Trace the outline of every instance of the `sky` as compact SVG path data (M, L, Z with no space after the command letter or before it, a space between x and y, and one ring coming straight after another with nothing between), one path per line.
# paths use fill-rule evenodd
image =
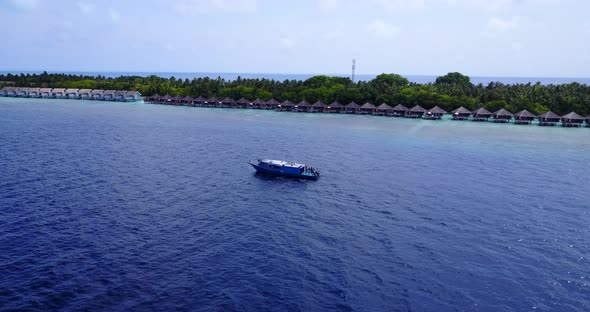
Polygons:
M257 73L345 74L350 72L352 58L356 59L357 74L398 73L404 75L439 75L456 71L472 76L561 77L590 77L590 0L302 0L298 1L264 0L0 0L0 26L3 30L0 51L0 71L101 71Z

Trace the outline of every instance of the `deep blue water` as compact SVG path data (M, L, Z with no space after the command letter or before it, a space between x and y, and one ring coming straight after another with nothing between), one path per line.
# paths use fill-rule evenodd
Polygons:
M79 101L0 98L0 309L120 311L139 310L334 311L590 311L590 225L588 189L590 178L590 129L570 129L444 121L440 122L379 117L309 114ZM245 161L262 157L308 162L323 170L319 181L303 181L257 176Z
M291 74L269 73L213 73L199 72L197 73L185 72L99 72L86 71L80 72L65 72L65 73L79 75L81 74L94 76L101 75L107 77L132 76L144 76L154 75L167 78L174 77L178 79L188 79L209 77L214 79L220 77L229 80L236 80L238 77L255 79L260 78L272 79L280 81L289 80L305 80L317 74ZM471 82L475 84L481 84L486 85L492 82L501 82L507 84L525 84L529 83L534 84L538 82L544 85L553 84L565 84L575 82L590 85L590 78L572 77L505 77L471 76ZM425 84L434 82L438 76L432 75L402 75L412 82ZM366 81L376 78L376 74L359 74L355 76L355 81L363 80ZM0 74L21 74L19 73L39 74L44 71L0 71ZM344 74L324 73L325 75L350 77L350 74ZM47 71L50 73L64 73L63 71Z

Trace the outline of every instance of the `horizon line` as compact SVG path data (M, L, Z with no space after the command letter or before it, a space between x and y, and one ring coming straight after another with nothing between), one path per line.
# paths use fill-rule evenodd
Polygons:
M242 74L253 75L290 75L313 76L318 76L322 75L327 76L350 77L351 73L310 73L266 72L229 72L221 71L217 72L197 71L144 71L122 70L104 70L100 71L96 70L46 70L8 70L0 69L0 73L8 73L12 74L45 72L52 73L94 73L98 74L103 73L124 73L161 74L165 73L190 74L213 74L238 75ZM576 76L533 76L489 75L470 75L457 71L452 71L445 74L401 74L393 72L383 72L378 74L374 73L355 73L355 76L376 76L382 74L397 74L403 77L439 77L451 73L458 72L468 77L487 78L542 78L565 79L590 79L590 76L586 77Z

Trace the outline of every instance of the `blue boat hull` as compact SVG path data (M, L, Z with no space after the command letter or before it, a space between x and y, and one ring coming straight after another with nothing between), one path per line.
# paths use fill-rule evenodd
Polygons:
M294 174L280 171L276 170L270 170L263 168L251 163L248 163L255 168L258 173L266 174L270 175L287 177L292 178L306 179L313 180L317 180L319 177L319 173L318 175L304 174Z

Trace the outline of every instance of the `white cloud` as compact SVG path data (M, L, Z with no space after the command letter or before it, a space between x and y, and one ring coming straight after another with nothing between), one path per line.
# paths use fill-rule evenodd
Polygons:
M30 10L30 9L34 9L36 8L38 4L38 0L9 0L9 4L10 3L15 7L19 9Z
M90 2L78 1L77 4L78 7L83 14L88 14L94 11L95 7L95 4Z
M116 24L119 23L121 17L119 12L116 10L112 8L109 8L109 16L112 22Z
M376 19L371 22L367 25L367 29L374 34L380 36L394 36L399 34L400 33L400 29L399 27L395 25L389 24L380 19Z
M176 11L182 14L200 14L218 10L222 10L246 12L252 12L256 11L258 4L257 0L180 0L175 2L173 6Z
M281 38L280 39L280 45L284 48L289 49L293 48L296 44L296 41L293 39L285 37Z
M515 16L511 17L513 18L507 19L503 19L495 17L491 18L488 23L489 30L490 29L495 31L504 32L515 29L519 26L520 18L521 17Z

